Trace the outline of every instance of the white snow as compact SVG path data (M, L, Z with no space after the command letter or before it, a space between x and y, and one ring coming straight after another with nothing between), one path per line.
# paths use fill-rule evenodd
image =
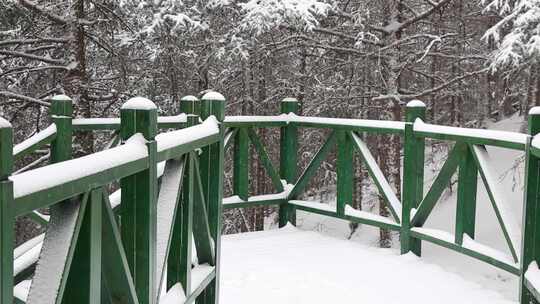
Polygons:
M323 211L332 212L336 212L336 210L335 206L331 206L330 204L326 204L318 202L311 201L293 200L288 201L291 205L300 206L316 209Z
M0 118L0 128L11 128L11 126L12 126L10 122L1 117Z
M13 150L13 154L16 155L29 148L37 144L51 136L53 136L57 131L56 125L55 124L51 124L50 126L39 132L35 134L29 138L18 144L14 146Z
M499 293L486 289L455 274L445 271L440 267L426 262L411 254L400 256L397 252L390 249L371 248L355 242L326 236L315 232L301 230L288 226L282 229L228 236L223 236L220 299L222 303L253 304L295 303L299 304L340 303L383 303L387 304L402 303L432 304L481 303L514 303L503 298Z
M503 131L481 129L463 128L444 126L429 124L424 123L421 119L416 119L413 127L415 132L438 133L448 135L467 137L472 137L480 139L495 140L510 142L512 143L525 145L527 141L528 135L523 133Z
M527 269L525 273L525 278L536 290L540 290L540 270L537 263L534 261L532 262L531 262Z
M236 195L224 198L223 199L222 201L224 205L231 204L241 203L246 202L256 202L272 200L286 199L291 190L293 185L287 184L284 191L278 193L253 196L249 197L247 201L243 200L238 196Z
M181 114L173 116L164 116L158 117L158 123L186 123L187 121L187 116L185 113L181 113Z
M386 217L385 217L368 212L354 209L352 206L346 204L345 209L345 215L358 218L370 220L387 224L394 225L400 225L398 224L397 224L393 221Z
M200 100L196 97L192 95L188 95L183 97L182 96L181 101L198 101Z
M289 115L287 114L280 114L282 115L272 116L226 116L224 122L227 123L247 123L268 122L274 122L289 123Z
M204 280L211 274L215 267L211 266L207 264L202 264L194 267L191 271L191 293L195 291ZM183 288L179 282L169 289L165 295L160 298L159 304L175 304L182 303L186 300L186 296Z
M487 246L476 241L471 239L466 233L463 238L463 247L490 257L494 259L505 263L509 265L513 265L519 267L513 260L512 257L496 249Z
M408 102L406 106L409 107L426 107L425 103L421 102L423 101L417 100L413 100L409 102Z
M31 283L31 280L25 280L21 282L14 287L14 297L15 297L25 302L27 301L27 299Z
M283 99L282 102L297 102L299 101L295 98L290 97Z
M51 100L66 101L72 101L72 100L69 96L62 94L58 95L56 95L51 98Z
M146 98L142 97L136 97L132 98L122 105L121 109L129 109L144 110L148 110L157 109L157 106L150 100Z
M217 92L212 91L207 93L202 97L202 100L208 100L221 101L225 101L225 97L221 94Z
M164 151L178 146L214 135L219 133L218 123L214 116L211 116L201 124L191 127L165 133L158 134L156 137L157 144L157 148L158 152Z
M14 193L14 197L18 198L40 191L104 171L134 161L147 157L148 153L145 145L146 141L141 134L134 134L125 144L108 150L102 151L79 158L50 165L9 177L13 181Z
M391 121L375 120L353 119L333 118L313 117L303 116L299 116L293 113L289 113L289 122L304 123L326 124L330 125L343 126L360 127L392 129L390 130L400 131L404 130L405 126L405 122Z
M105 124L114 125L118 125L121 123L120 118L78 118L72 120L72 124L75 126L82 125L96 125Z
M533 107L530 109L528 114L531 115L540 115L540 106L536 106L534 107Z

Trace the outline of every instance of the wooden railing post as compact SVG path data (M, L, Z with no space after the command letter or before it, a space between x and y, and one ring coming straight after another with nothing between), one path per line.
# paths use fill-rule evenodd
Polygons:
M57 129L55 138L51 144L51 162L55 163L72 159L72 138L73 132L72 121L73 107L71 98L65 95L57 95L51 99L51 117Z
M354 177L353 158L354 160L352 141L346 131L337 131L337 158L336 162L337 172L337 212L338 216L345 216L345 205L352 205L353 195L353 185Z
M297 178L298 158L298 128L292 125L288 125L280 128L280 175L283 180L290 184L294 184ZM280 205L279 211L279 227L283 227L289 222L296 226L296 212L295 207L287 203ZM298 114L300 109L300 104L298 100L294 98L284 98L281 103L281 114L287 114L291 113Z
M196 303L209 304L214 304L219 302L219 289L221 238L221 228L222 224L221 217L222 213L224 156L224 129L223 122L225 118L225 106L226 100L224 96L216 92L209 92L202 97L201 116L204 121L211 116L214 116L220 124L220 136L221 140L204 148L200 160L200 166L202 182L205 194L211 236L214 240L215 250L215 269L216 277L198 298Z
M528 131L531 136L527 144L526 149L525 181L523 222L522 227L522 253L521 257L520 296L520 304L538 303L525 286L525 274L531 263L540 261L540 199L539 195L540 189L540 158L536 156L532 153L530 148L532 137L540 133L540 107L535 107L530 110L528 118Z
M13 255L15 218L11 207L14 199L13 192L13 182L8 179L13 171L13 131L10 123L2 118L0 118L0 303L13 303Z
M406 107L406 121L404 139L404 159L402 191L402 226L400 235L401 253L404 254L411 251L420 257L421 253L421 241L410 236L411 222L411 209L417 208L423 197L424 167L425 139L414 136L413 125L414 121L418 118L424 120L426 111L425 103L415 100L408 103Z
M147 142L149 165L148 169L121 180L121 235L127 258L140 304L153 304L156 298L155 282L156 274L155 264L156 258L157 184L157 145L155 139L157 132L157 108L154 103L147 99L138 97L131 99L121 107L121 129L120 134L123 141L138 133L142 134Z
M200 116L201 112L201 103L200 101L197 97L190 95L186 96L185 96L180 99L180 111L181 113L198 115Z

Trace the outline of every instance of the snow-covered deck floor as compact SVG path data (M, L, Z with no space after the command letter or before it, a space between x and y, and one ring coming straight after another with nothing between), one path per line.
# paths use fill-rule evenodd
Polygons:
M505 299L495 291L486 289L475 283L470 282L455 274L444 271L441 267L427 263L412 255L399 256L395 251L368 247L351 241L337 239L313 232L300 230L293 227L261 232L224 236L222 244L221 304L284 303L304 304L331 303L335 304L348 303L421 304L462 303L516 303Z

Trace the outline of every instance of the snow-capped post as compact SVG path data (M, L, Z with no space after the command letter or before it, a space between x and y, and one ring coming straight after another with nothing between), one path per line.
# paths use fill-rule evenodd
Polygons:
M414 133L413 126L416 119L425 120L426 108L424 103L418 100L413 100L408 103L405 110L406 121L405 125L404 142L404 156L402 202L402 215L400 237L401 251L402 255L411 251L420 257L421 253L421 241L410 236L411 222L411 209L417 208L423 197L424 166L425 138L416 137Z
M298 129L295 125L288 125L280 128L280 178L289 184L295 184L297 177L298 155ZM294 206L286 203L279 206L279 226L283 227L289 222L295 225L296 223L296 212ZM300 104L298 100L294 98L286 98L281 101L281 113L284 114L290 114L288 113L298 114L300 109Z
M208 189L205 195L210 229L211 235L214 241L215 257L215 265L216 277L199 297L197 303L210 304L218 303L219 290L221 235L221 224L223 189L224 147L224 129L223 122L225 118L225 106L226 100L224 96L217 92L208 92L202 97L201 110L201 117L204 121L213 115L219 123L220 135L221 140L204 148L200 158L200 169L203 187L204 189Z
M201 103L200 101L197 97L190 95L186 96L185 96L180 99L180 112L182 113L189 114L200 115L201 107Z
M527 290L525 276L529 267L536 267L540 261L540 231L538 228L540 225L540 199L539 195L540 189L540 157L532 152L531 146L535 140L534 137L540 134L540 107L534 107L529 111L528 120L528 132L531 136L528 141L526 147L526 156L525 175L524 206L522 232L522 245L521 268L522 270L520 278L520 303L527 304L534 300L534 296Z
M56 95L51 100L51 117L56 127L56 136L51 145L51 161L55 163L72 159L72 141L73 129L72 124L73 106L71 98L65 95Z
M153 304L156 297L155 282L156 272L155 268L156 258L157 184L157 144L155 140L157 133L157 107L153 102L145 98L137 97L129 100L121 107L121 124L120 135L123 142L138 133L142 134L147 141L146 145L148 150L148 169L121 179L121 235L129 267L133 276L136 291L140 304Z
M13 191L13 182L8 179L13 170L13 133L11 124L7 121L0 117L0 303L13 303L13 259L14 229L15 221L11 206L14 200Z

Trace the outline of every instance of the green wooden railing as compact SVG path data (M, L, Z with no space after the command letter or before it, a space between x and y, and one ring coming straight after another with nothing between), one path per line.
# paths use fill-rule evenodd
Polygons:
M421 242L426 241L480 260L520 277L520 303L538 303L540 283L540 234L540 136L540 109L532 109L529 116L529 134L438 126L425 123L425 104L414 100L405 107L405 122L347 119L338 119L298 116L299 104L295 99L284 99L281 104L281 116L224 116L225 99L219 93L209 93L200 100L190 95L181 99L179 116L157 117L157 110L151 102L140 98L130 100L122 107L120 118L98 119L73 119L71 100L64 96L53 97L51 110L53 125L20 144L13 146L12 129L6 121L0 120L0 303L157 303L165 297L175 297L186 303L214 303L218 302L221 222L222 209L242 208L258 206L278 206L280 226L296 222L296 209L400 232L401 252L421 255ZM491 160L486 145L522 151L526 156L523 226L514 223L492 172ZM403 138L403 181L400 199L385 177L363 139L363 134L394 134ZM508 247L508 254L480 243L475 238L477 184L479 176L485 187ZM352 208L355 153L359 155L393 216L388 218ZM336 150L337 192L336 206L301 199L303 192L324 160L332 150ZM456 171L458 178L457 203L454 234L423 227ZM445 162L430 188L424 193L424 156L426 138L454 143ZM108 131L115 134L106 150L72 160L73 132ZM303 171L298 166L299 128L329 129L329 136ZM250 196L249 161L251 143L274 188L274 193ZM15 218L25 215L47 228L45 233L13 249ZM14 174L13 160L21 157L50 145L50 164L33 170L28 166ZM280 128L280 164L275 166L256 130L263 128ZM233 150L233 195L223 199L224 153L229 146ZM29 290L22 285L27 279L33 279ZM157 129L177 129L159 134ZM49 206L50 216L40 212Z

